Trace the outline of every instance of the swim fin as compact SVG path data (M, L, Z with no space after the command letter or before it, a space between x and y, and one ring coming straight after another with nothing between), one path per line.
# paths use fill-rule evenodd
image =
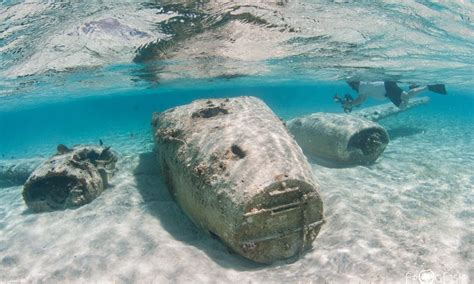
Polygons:
M428 85L428 90L429 90L433 92L445 95L447 95L447 92L444 84L436 84L434 85Z
M403 90L399 87L395 81L384 81L384 84L386 92L385 96L390 99L391 102L398 107L400 106L402 102L402 98Z
M346 82L353 90L357 92L359 91L360 81L346 81Z

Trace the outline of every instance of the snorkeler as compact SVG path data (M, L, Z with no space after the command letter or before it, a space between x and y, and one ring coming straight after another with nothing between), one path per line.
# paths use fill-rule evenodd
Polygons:
M377 81L373 82L363 81L348 81L347 83L350 85L352 89L358 92L359 96L354 99L347 97L343 100L336 95L334 99L337 102L341 104L345 112L351 112L353 107L359 106L363 103L370 97L377 99L383 99L387 98L398 107L401 109L405 108L409 100L416 95L426 91L431 91L437 93L446 95L447 92L444 84L429 85L420 87L421 86L412 85L408 91L405 91L400 88L395 81Z
M339 97L338 93L337 92L336 94L333 98L335 102L340 103L343 108L345 113L350 113L352 110L352 103L354 100L352 96L350 94L346 93L344 96L344 98Z

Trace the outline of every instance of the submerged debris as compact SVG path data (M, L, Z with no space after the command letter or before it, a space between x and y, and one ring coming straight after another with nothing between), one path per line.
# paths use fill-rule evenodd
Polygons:
M367 164L374 162L383 152L389 142L389 138L385 129L380 125L369 120L351 115L328 113L315 113L308 116L292 119L287 124L288 128L304 151L308 155L336 165L344 165Z
M109 179L114 173L117 160L117 156L109 147L89 146L77 146L71 149L68 148L64 145L60 144L58 147L58 153L39 166L29 177L24 186L23 193L23 197L28 207L36 212L57 210L77 207L88 203L100 195L107 185Z
M402 109L397 107L392 103L383 104L375 106L367 107L355 112L353 112L350 114L373 121L377 121L396 115L400 113L416 107L428 104L430 101L430 97L420 97L418 98L410 99L407 105Z
M278 260L296 257L311 246L323 223L323 206L319 191L319 186L313 179L313 174L307 161L301 150L276 115L260 100L254 97L239 97L230 99L201 100L154 115L153 122L156 146L164 177L171 193L190 218L212 236L221 240L237 253L256 262L269 263Z

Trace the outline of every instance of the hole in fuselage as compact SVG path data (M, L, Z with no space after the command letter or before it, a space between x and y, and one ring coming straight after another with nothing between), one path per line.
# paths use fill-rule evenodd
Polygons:
M241 149L238 145L235 144L231 146L231 150L233 154L237 156L241 159L245 157L246 155L245 151Z
M352 148L360 149L364 155L371 155L378 152L385 147L388 142L388 136L382 130L376 129L370 128L372 129L367 129L363 130L352 137L351 138L348 144L349 151Z
M54 205L63 205L68 197L71 190L72 189L79 186L78 182L74 179L69 177L59 176L57 177L52 177L43 179L36 182L32 185L28 191L28 197L30 201L43 201L47 202L50 206L54 207Z
M224 115L229 113L228 110L219 106L215 107L209 107L201 110L192 114L192 118L208 118L216 116L220 114L224 114Z

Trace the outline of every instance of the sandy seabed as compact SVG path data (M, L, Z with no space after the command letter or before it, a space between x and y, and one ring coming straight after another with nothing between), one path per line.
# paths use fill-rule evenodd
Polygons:
M118 173L112 181L112 187L91 203L78 209L36 214L29 212L21 197L22 186L5 187L0 190L0 282L54 282L58 281L79 282L179 282L184 283L221 282L392 282L413 283L432 279L446 283L470 283L474 277L474 197L473 192L474 142L464 123L451 120L437 120L429 117L420 121L415 112L383 121L392 139L383 155L375 164L368 167L326 168L312 162L315 178L320 182L327 223L323 227L311 250L294 263L279 262L269 266L257 265L229 252L220 242L201 232L185 215L172 199L157 172L151 153L152 145L147 132L140 143L127 145L126 136L115 139L124 143L119 149L121 156ZM143 150L143 142L147 151L140 154L132 154Z

